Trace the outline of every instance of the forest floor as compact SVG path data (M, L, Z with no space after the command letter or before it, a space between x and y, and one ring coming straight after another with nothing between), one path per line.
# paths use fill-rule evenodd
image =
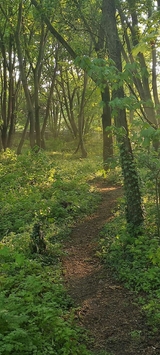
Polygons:
M65 244L65 255L63 259L64 281L69 294L73 300L77 310L75 315L78 325L88 330L91 339L90 348L96 355L100 354L107 355L156 355L160 354L160 336L150 336L150 330L146 323L145 315L137 304L135 293L126 289L123 284L115 280L113 273L103 265L101 261L96 255L98 248L98 242L99 234L105 224L113 218L113 210L116 206L116 201L123 193L122 188L114 186L108 186L104 182L96 184L97 190L101 193L102 199L96 211L79 222L73 228L70 237Z

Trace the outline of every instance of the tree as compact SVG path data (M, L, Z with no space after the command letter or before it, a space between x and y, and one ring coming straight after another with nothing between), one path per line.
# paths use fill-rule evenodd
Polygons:
M47 84L45 85L44 92L44 96L46 103L44 106L45 108L43 112L44 118L42 125L41 132L41 145L44 150L45 146L45 132L49 118L53 116L53 120L54 124L50 125L52 126L52 130L54 134L54 137L57 137L57 133L59 117L58 110L59 112L59 106L58 104L55 108L53 92L54 93L56 79L58 68L59 49L59 45L56 43L51 44L49 41L49 54L48 58L45 58L45 71L43 74L43 79ZM50 52L54 55L54 60L50 58ZM52 47L52 52L51 50ZM54 130L53 128L54 125Z
M129 137L126 117L126 113L125 108L121 108L117 107L117 113L115 116L115 123L118 128L123 128L123 132L120 137L118 137L120 153L122 170L124 178L124 183L126 198L126 218L128 223L131 227L132 234L142 225L143 219L143 212L141 202L141 196L139 187L137 171L136 172L133 156L131 145ZM105 32L109 58L115 63L115 66L119 73L123 72L122 71L121 52L121 47L119 39L116 21L116 8L114 0L103 0L102 7L102 11L105 17ZM124 92L122 84L116 87L118 88L113 87L111 81L112 93L112 100L117 99L123 100L124 96Z
M84 136L91 125L97 111L92 106L93 98L93 94L96 101L97 99L95 93L99 96L99 92L97 92L97 89L92 80L88 77L87 73L80 69L75 67L75 66L71 61L66 59L66 63L60 66L59 67L59 74L57 77L57 82L56 86L58 99L60 104L60 111L62 114L64 124L74 138L78 140L76 152L80 149L83 157L85 158L88 155L84 146Z
M160 104L158 94L157 69L158 55L157 50L158 28L158 23L157 19L158 14L153 1L147 0L143 4L138 1L127 1L122 2L118 1L117 4L119 15L121 30L120 38L123 38L123 43L121 46L122 53L128 72L129 79L127 84L132 95L139 105L139 114L143 120L144 120L157 130L159 124ZM158 147L156 143L154 143L156 150Z
M0 48L1 52L0 71L0 92L1 94L0 109L2 121L1 122L1 135L0 140L2 144L1 146L5 151L7 147L11 147L14 133L17 116L17 98L19 90L20 82L16 69L16 52L13 29L10 25L9 20L14 14L15 8L6 2L6 3L0 6L1 19L0 30Z
M17 49L19 64L19 68L24 91L28 109L28 116L30 124L30 141L32 149L35 145L35 133L36 135L36 145L41 148L41 136L40 123L39 108L40 110L39 101L39 96L40 82L43 64L45 45L47 38L47 32L44 25L43 21L40 21L40 27L39 31L35 35L35 22L32 21L32 26L30 30L28 27L26 32L26 28L28 25L24 24L23 13L23 5L22 0L19 5L18 17L17 24L17 28L15 33L15 37ZM32 91L30 90L27 75L27 62L31 70L33 75L33 79ZM23 32L24 44L21 40ZM37 43L37 47L35 51L35 41Z

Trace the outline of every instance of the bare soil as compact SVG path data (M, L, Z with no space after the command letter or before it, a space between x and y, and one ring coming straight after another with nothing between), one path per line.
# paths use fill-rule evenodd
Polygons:
M65 245L65 256L63 259L64 278L68 292L73 300L75 305L78 309L75 314L78 324L88 330L91 340L89 347L96 355L100 354L109 355L156 355L160 354L160 339L159 335L151 336L151 331L147 325L145 316L136 302L135 294L124 287L121 283L116 281L112 272L104 266L96 255L98 244L99 233L104 225L113 218L113 210L116 206L116 201L123 193L122 188L114 186L107 186L104 181L103 183L96 184L98 190L102 197L102 199L97 209L92 215L88 216L74 226L69 239Z

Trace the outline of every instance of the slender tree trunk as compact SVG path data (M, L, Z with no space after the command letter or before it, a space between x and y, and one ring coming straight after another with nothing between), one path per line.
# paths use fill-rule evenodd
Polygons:
M125 109L119 109L116 118L116 127L123 127L124 133L119 139L119 145L121 161L122 170L124 179L124 184L126 199L126 218L129 225L133 234L136 234L142 224L143 220L143 212L141 202L141 197L138 180L138 177L134 162L132 150L131 145L128 134L128 130L126 117L126 113ZM121 50L116 23L116 15L115 0L103 0L102 8L106 18L106 24L107 44L109 56L114 62L116 67L120 72L122 71L121 54ZM122 86L116 90L112 91L113 99L115 98L124 99L124 93L123 88Z
M11 148L12 146L14 133L15 131L15 104L14 100L15 102L15 97L12 97L12 110L13 110L10 117L10 122L8 134L7 145L7 147Z
M34 76L34 91L35 111L35 125L36 139L36 143L38 147L41 147L41 137L40 120L40 116L39 112L40 108L39 101L39 87L42 69L42 65L44 56L44 50L47 37L47 31L45 34L45 29L43 21L41 24L41 35L40 40L39 49L36 66L34 70L32 65L32 68Z
M29 115L28 115L25 126L23 131L22 136L19 143L17 150L17 155L20 155L22 150L22 149L25 139L28 127L30 119L29 120Z
M2 152L3 148L2 142L1 131L0 132L0 152Z
M88 78L87 74L84 71L84 79L83 90L80 98L78 95L79 107L80 105L79 109L78 122L78 126L79 142L78 147L80 147L82 155L82 158L86 158L87 156L87 152L85 148L83 139L84 121L84 113L85 99L85 95L87 86Z
M19 5L18 21L17 26L17 31L16 29L15 37L17 49L19 64L19 68L21 76L22 83L24 91L27 104L29 121L30 121L30 143L32 149L35 145L35 138L34 136L35 126L34 111L30 94L28 86L27 79L23 63L23 57L21 48L20 33L21 29L22 13L22 0Z
M50 106L51 106L52 99L55 83L57 71L58 65L58 48L55 54L55 65L52 80L50 89L49 94L47 100L46 108L45 112L45 116L43 122L41 130L41 144L43 149L45 149L45 140L44 136L48 119L50 110Z
M82 157L82 158L86 158L87 156L87 152L84 145L83 134L82 124L83 122L83 114L80 113L78 119L79 123L78 121L79 131L79 141L77 149L78 148L76 151L78 151L79 147L81 149Z
M3 60L0 65L0 71L1 83L0 94L1 116L2 120L1 129L3 145L4 151L7 147L11 148L12 144L13 136L15 128L15 123L16 111L15 104L17 96L19 86L19 82L16 83L15 67L16 57L16 53L14 41L12 32L9 37L5 42L5 36L0 31L0 45L1 53Z
M71 94L70 89L69 80L67 72L67 69L65 75L65 79L64 78L62 74L62 68L60 68L61 79L61 83L60 85L62 89L63 94L63 98L64 102L65 110L62 107L62 113L64 117L65 122L68 121L67 126L70 126L70 128L75 138L77 138L78 134L78 130L74 115L73 102L76 92L76 87ZM64 111L66 111L67 115L67 120L66 118L66 114L65 116ZM60 97L58 91L57 89L57 92L60 99ZM65 84L66 83L66 86ZM65 80L66 79L66 81Z
M36 144L40 149L41 145L41 138L40 125L39 108L40 110L39 103L39 91L38 74L36 69L34 72L34 95L35 111L35 124L36 140Z
M104 103L103 108L102 118L103 136L103 162L104 168L107 172L109 166L108 163L108 159L111 159L113 156L113 141L112 136L107 130L107 128L111 126L111 111L109 106L110 98L109 86L107 84L104 90L101 94L103 103Z
M110 135L107 131L107 128L111 126L111 110L109 105L110 99L110 95L109 86L106 82L106 86L105 88L101 93L101 95L103 103L102 122L103 136L103 162L104 168L107 172L109 166L108 163L108 159L112 158L113 156L113 140L111 132L110 131ZM106 20L104 11L102 11L101 21L99 29L98 41L95 47L96 49L98 59L99 58L103 58L106 54L106 24L105 22Z
M1 129L1 140L4 151L6 150L7 146L7 89L8 84L7 77L7 64L6 51L4 43L4 39L2 35L1 36L1 42L0 40L1 49L3 60L3 72L2 70L1 76L3 75L1 82L3 83L1 90L1 109L2 121L3 121Z

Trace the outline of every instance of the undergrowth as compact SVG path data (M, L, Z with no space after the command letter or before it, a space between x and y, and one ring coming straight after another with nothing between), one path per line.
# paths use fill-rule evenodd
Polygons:
M159 239L156 233L156 226L151 230L147 225L144 229L144 233L136 237L132 237L132 235L128 233L124 213L124 203L123 199L120 199L118 208L115 214L114 219L105 225L100 234L100 247L98 254L106 265L108 267L115 273L115 277L122 281L128 289L134 290L137 295L138 300L146 313L148 319L148 323L152 326L153 331L158 329L160 325L160 246Z
M61 156L57 157L51 154L47 154L41 151L37 154L32 151L17 157L12 151L8 151L1 156L0 167L0 180L1 184L0 199L0 208L1 212L0 231L1 238L7 235L11 232L17 233L26 231L34 219L42 220L46 224L64 225L68 225L76 218L91 211L97 198L96 194L90 188L86 181L91 176L93 167L92 162L87 160L85 165L81 160L61 159Z
M1 263L0 269L1 277L0 314L0 354L6 355L11 354L26 354L47 355L52 354L54 355L89 354L80 340L84 338L79 329L74 327L73 316L71 310L71 301L67 296L60 280L59 270L54 267L45 266L36 259L29 258L23 254L16 251L12 247L1 245L0 253Z
M0 179L1 183L0 200L0 240L0 283L1 287L0 304L0 355L23 355L90 355L85 346L85 338L80 329L75 327L73 306L64 288L61 277L61 269L62 241L68 236L74 221L91 212L97 204L99 197L86 181L94 178L94 172L98 167L89 159L83 162L79 159L67 158L50 153L38 152L40 153L28 152L18 157L12 152L8 150L1 155L0 166ZM42 253L33 253L30 247L32 232L36 223L40 223L44 235L45 249Z

